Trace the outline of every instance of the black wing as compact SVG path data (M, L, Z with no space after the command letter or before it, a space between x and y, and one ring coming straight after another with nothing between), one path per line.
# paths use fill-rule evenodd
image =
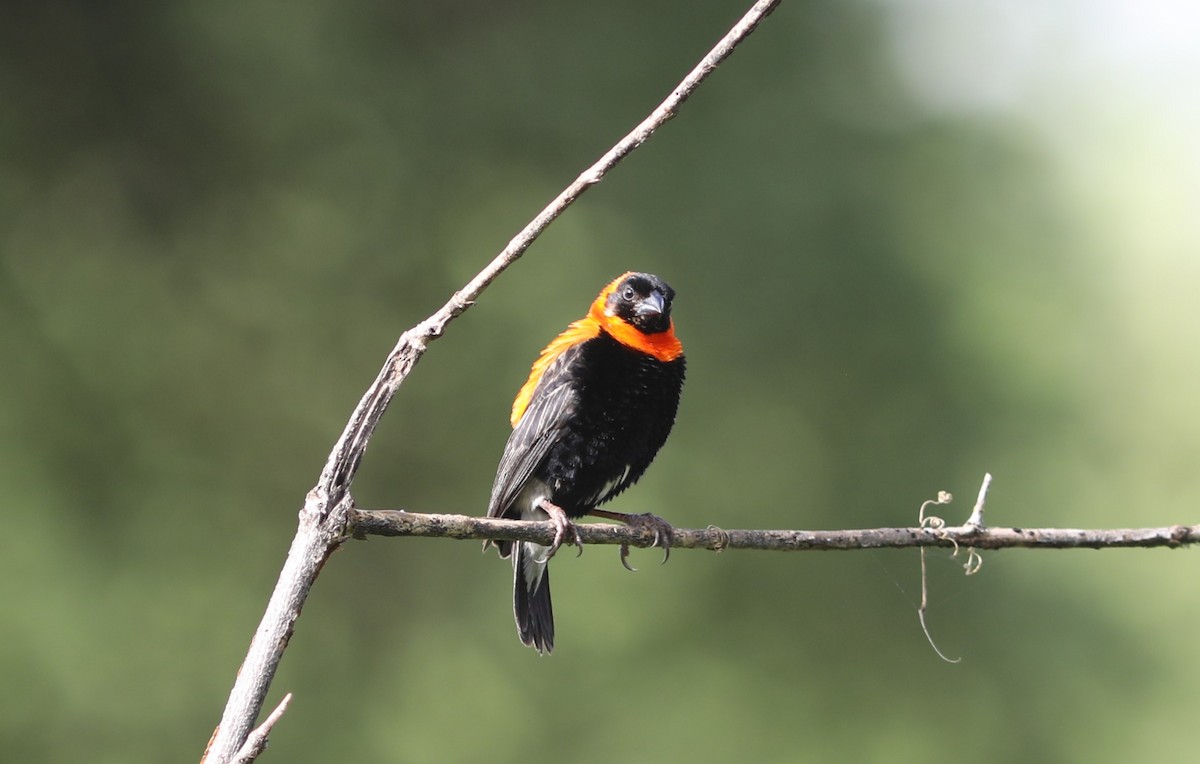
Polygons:
M498 466L487 513L489 517L500 517L506 514L535 470L541 465L577 406L579 394L574 375L569 370L581 353L582 344L569 347L558 356L546 370L536 388L526 409L509 438Z

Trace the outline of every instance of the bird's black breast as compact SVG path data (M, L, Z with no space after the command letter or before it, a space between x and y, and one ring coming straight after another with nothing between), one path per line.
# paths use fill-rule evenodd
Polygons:
M573 516L579 516L621 492L640 478L667 438L675 420L685 371L683 355L668 363L623 345L604 332L582 344L566 373L575 392L571 413L535 475L548 485L552 500Z

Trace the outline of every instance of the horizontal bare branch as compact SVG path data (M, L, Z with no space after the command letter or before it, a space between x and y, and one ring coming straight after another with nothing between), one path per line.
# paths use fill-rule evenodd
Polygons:
M1089 548L1167 547L1174 548L1200 542L1200 525L1179 525L1155 528L1097 529L988 527L967 525L938 528L913 527L810 531L794 530L724 530L714 526L701 529L675 528L672 547L676 549L749 549L775 551L832 550L961 546L979 549L1022 548ZM555 527L549 522L532 522L448 514L424 514L393 510L358 510L350 512L350 525L355 535L438 537L461 539L504 539L551 544ZM583 543L648 547L653 543L653 530L602 523L583 523L578 526Z

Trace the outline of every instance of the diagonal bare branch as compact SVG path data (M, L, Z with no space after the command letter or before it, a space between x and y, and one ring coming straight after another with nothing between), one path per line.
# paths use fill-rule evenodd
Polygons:
M400 385L426 351L428 343L442 335L449 323L468 309L490 283L523 254L544 229L588 189L678 112L680 106L778 4L779 0L758 0L652 113L561 192L493 260L431 317L402 334L377 376L353 412L341 436L335 444L314 488L309 492L299 515L298 529L278 581L230 693L223 715L202 760L211 764L227 764L241 750L253 728L311 586L331 553L344 540L353 503L349 490L375 428Z
M703 81L714 71L778 4L781 0L759 0L702 59L649 115L573 181L523 228L494 259L432 316L404 333L388 357L378 378L360 402L329 460L318 484L347 490L374 428L400 384L424 353L429 343L442 335L450 322L465 312L500 273L519 259L540 234L582 194L601 181L613 167L652 136L654 132L677 114L680 107Z

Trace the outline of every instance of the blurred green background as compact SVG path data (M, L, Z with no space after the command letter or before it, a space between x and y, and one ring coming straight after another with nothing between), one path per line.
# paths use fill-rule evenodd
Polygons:
M435 310L571 179L645 115L749 5L742 2L221 2L5 3L0 14L0 461L5 527L0 539L0 740L10 762L194 762L214 726L293 534L296 513L347 417L401 331ZM942 515L961 522L986 469L995 474L988 519L998 525L1113 527L1198 522L1200 329L1195 302L1200 268L1200 59L1196 11L1182 3L785 2L658 135L574 206L430 351L397 396L369 450L354 490L360 506L482 514L507 430L508 407L538 350L622 270L653 270L672 284L690 375L675 433L645 479L612 508L657 513L682 526L828 528L908 525L940 488L959 497ZM554 562L558 651L546 659L519 645L512 622L509 565L468 542L378 539L348 544L332 558L307 605L270 697L296 695L262 762L1164 761L1185 758L1200 705L1200 592L1195 551L996 552L970 580L945 552L931 554L931 630L957 666L935 657L918 628L916 551L809 554L679 552L663 567L656 552L635 552L630 575L607 547Z

